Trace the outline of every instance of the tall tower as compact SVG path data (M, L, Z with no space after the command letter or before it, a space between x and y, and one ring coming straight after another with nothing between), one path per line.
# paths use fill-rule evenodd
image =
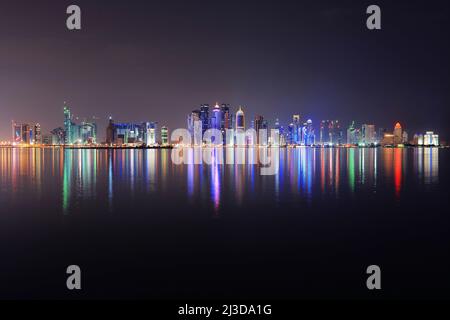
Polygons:
M42 144L42 138L41 127L39 123L36 123L34 129L34 143L39 145Z
M72 118L70 110L64 101L64 143L67 144L71 144L73 143L72 139L73 135L72 124Z
M161 141L163 146L167 146L169 143L168 132L168 128L164 126L161 129Z
M236 114L236 130L245 130L245 115L243 109L242 111L242 107L239 107L239 109Z
M302 139L302 128L300 120L300 115L293 115L292 130L292 139L294 143L300 143Z
M221 129L222 117L222 113L220 107L218 103L217 102L213 110L213 112L211 118L211 124L210 128L212 129L216 129L220 130Z
M394 143L395 145L400 144L402 144L403 136L403 132L401 124L399 122L395 124L393 135L394 133Z
M209 110L210 106L207 104L202 104L200 108L200 119L202 123L202 134L204 134L206 130L210 129L209 128Z
M230 112L230 106L227 104L222 104L221 107L221 129L224 133L226 129L232 129L232 116Z

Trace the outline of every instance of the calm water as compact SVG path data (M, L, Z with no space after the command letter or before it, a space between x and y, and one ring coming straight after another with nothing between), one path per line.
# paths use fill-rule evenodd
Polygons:
M0 149L0 298L214 298L371 298L450 298L450 262L449 173L450 149L281 149L278 174L271 176L260 175L260 165L247 164L259 156L255 150L229 151L215 153L215 159L231 160L244 159L246 164L176 165L171 162L171 150L114 150ZM72 264L79 264L83 271L83 292L75 294L65 290L65 268ZM365 289L365 269L372 264L380 265L383 272L383 292L374 294ZM185 150L191 159L195 156L195 150Z

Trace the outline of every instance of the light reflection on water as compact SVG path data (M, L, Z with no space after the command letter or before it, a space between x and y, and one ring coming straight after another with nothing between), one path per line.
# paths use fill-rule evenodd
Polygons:
M335 148L325 149L303 148L279 150L279 157L271 157L279 166L279 172L272 176L260 176L260 165L251 164L260 161L260 155L257 149L209 149L212 165L202 164L203 150L191 148L184 151L191 164L187 165L174 165L171 160L171 150L85 150L39 149L20 149L0 148L0 204L4 207L13 209L22 201L48 201L60 204L60 211L69 214L83 207L85 201L92 201L102 210L113 212L117 205L135 202L168 201L179 202L180 206L186 205L203 207L216 213L223 207L241 206L249 202L276 203L280 205L299 201L310 202L316 199L351 199L360 194L382 192L400 200L407 188L422 188L425 192L429 186L439 186L439 153L448 151L435 148L399 149L345 149Z

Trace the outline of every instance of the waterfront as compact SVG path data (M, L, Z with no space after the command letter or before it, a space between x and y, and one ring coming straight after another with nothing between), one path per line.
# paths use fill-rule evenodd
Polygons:
M246 164L176 165L171 162L171 150L65 150L61 148L2 148L0 152L0 191L1 253L3 262L0 268L0 297L72 297L65 292L65 266L76 263L85 270L86 284L81 297L144 298L229 297L292 298L337 297L372 297L365 288L365 268L371 264L381 264L385 286L381 297L449 297L447 289L450 283L448 251L450 243L448 208L449 165L450 153L448 149L428 148L314 148L280 149L279 174L262 176L258 165L249 164L258 153L251 148L243 150ZM224 161L238 156L232 148L221 155Z

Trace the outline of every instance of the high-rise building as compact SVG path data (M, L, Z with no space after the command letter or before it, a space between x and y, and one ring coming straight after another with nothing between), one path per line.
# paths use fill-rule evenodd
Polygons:
M388 131L384 128L378 128L377 139L378 142L381 142L383 140L384 136L387 132Z
M279 146L281 143L281 138L282 132L280 124L279 119L276 119L275 122L273 133L271 132L268 133L269 137L269 143L270 145Z
M51 143L53 145L61 145L65 144L65 129L61 127L59 127L57 128L52 130L51 133L51 138L52 136Z
M157 124L154 122L146 122L145 125L145 138L144 138L146 146L152 146L156 145L157 138L156 140Z
M13 121L12 124L12 141L17 144L22 142L22 125L18 124L17 123Z
M439 146L439 135L434 133L433 131L427 131L423 136L423 145L426 146Z
M169 137L168 128L164 126L161 129L161 141L163 146L165 146L169 145Z
M313 124L311 119L310 119L305 123L304 124L302 130L302 144L301 142L302 145L311 146L315 144L315 136Z
M39 145L43 143L42 138L41 127L39 123L36 123L34 127L34 138L33 136L34 143Z
M330 144L331 136L331 132L330 134L331 128L331 121L329 120L322 120L320 126L319 143L322 145L328 145Z
M405 131L403 131L402 138L402 142L403 144L407 144L408 143L408 139L409 137L407 132Z
M291 133L292 137L291 136L292 142L293 144L297 144L301 143L302 139L302 128L300 120L300 115L293 115L293 121L291 125L292 127Z
M233 119L232 115L230 111L230 105L228 104L222 104L221 107L221 128L222 132L225 132L225 130L234 128L233 127Z
M263 116L259 115L257 115L254 120L254 128L256 132L257 145L258 144L264 144L264 141L260 141L260 139L259 134L261 129L263 129L263 124L264 120Z
M96 144L97 140L97 126L95 122L87 122L83 121L79 126L76 125L72 127L76 129L78 138L77 140L73 141L73 143L80 144Z
M290 145L292 145L296 143L296 141L294 139L294 124L292 123L288 125L286 136L286 142Z
M109 117L109 122L106 131L106 143L109 145L111 145L115 143L116 142L117 132L112 117Z
M398 122L397 122L394 128L394 133L393 131L394 139L394 143L395 145L402 144L403 138L403 132L401 124Z
M200 126L201 124L201 111L199 110L193 110L189 115L187 120L188 128L189 133L190 131L191 137L195 137L195 127L197 122L200 122ZM198 128L198 123L197 126Z
M70 110L70 108L64 102L64 144L71 144L73 143L73 139L72 120L72 116Z
M209 111L210 106L207 104L203 104L200 108L200 117L202 124L202 135L210 128Z
M356 127L355 129L355 125L354 120L347 130L347 144L355 145L358 144L359 139L358 138L358 133Z
M22 139L21 137L21 142L26 144L30 144L32 139L32 130L29 124L22 124L21 129Z
M222 114L221 109L218 103L217 102L215 106L213 109L210 120L210 129L214 129L221 130L222 118Z
M362 127L361 134L361 138L360 143L363 144L368 145L375 144L376 142L376 136L375 125L369 124L363 124Z
M381 142L381 145L384 146L391 146L395 145L395 138L394 134L390 133L385 133Z
M245 115L243 110L242 107L239 107L239 109L236 114L236 130L245 130Z
M330 143L334 145L341 145L343 142L343 132L342 132L339 120L333 120L335 121L331 121L330 137Z

